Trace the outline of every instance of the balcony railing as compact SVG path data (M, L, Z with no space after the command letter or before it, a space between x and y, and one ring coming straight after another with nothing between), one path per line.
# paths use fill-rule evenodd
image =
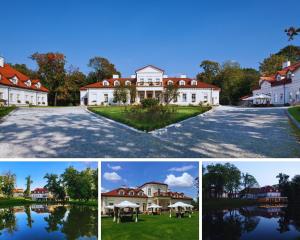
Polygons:
M145 87L152 86L162 86L162 83L160 82L137 82L137 86L147 86Z

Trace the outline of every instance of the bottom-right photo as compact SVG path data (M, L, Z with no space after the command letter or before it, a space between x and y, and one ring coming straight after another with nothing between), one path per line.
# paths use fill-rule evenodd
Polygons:
M249 161L215 162L204 161L202 168L202 240L247 239L270 239L274 240L291 239L300 239L300 162L294 161L262 161Z

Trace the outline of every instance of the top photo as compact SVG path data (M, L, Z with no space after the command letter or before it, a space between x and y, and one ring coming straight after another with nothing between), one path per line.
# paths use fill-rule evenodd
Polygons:
M282 4L254 0L250 2L234 1L178 1L148 2L135 0L110 2L93 0L88 3L76 1L43 1L29 0L25 2L6 1L0 4L2 10L0 17L1 25L0 52L0 159L13 158L300 158L300 24L299 17L300 1L286 0L284 6L291 6L279 17L283 10Z

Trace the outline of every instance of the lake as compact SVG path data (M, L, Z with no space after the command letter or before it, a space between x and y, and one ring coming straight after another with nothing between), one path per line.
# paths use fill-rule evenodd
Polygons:
M229 209L210 211L203 214L203 233L202 235L204 240L234 240L236 239L249 240L253 239L258 240L264 239L271 240L287 240L294 239L292 240L300 239L300 206L296 207L287 206L285 207L278 207L264 208L257 206L249 206L236 209L227 210Z
M98 233L98 211L97 207L61 205L51 205L36 204L32 205L0 208L0 239L12 239L16 240L21 239L43 240L65 239L71 240L72 239L92 240L97 239Z

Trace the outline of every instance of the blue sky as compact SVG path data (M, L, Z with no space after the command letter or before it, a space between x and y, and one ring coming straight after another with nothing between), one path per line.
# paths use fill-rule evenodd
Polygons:
M107 190L111 190L123 186L132 187L136 187L141 185L146 182L153 181L167 183L172 191L184 192L188 196L195 198L197 196L197 192L191 181L193 181L199 174L199 168L197 162L102 162L101 169L101 185L102 189Z
M288 42L283 30L292 25L300 26L299 15L300 1L296 0L277 1L267 0L263 1L259 0L244 1L238 0L222 0L210 1L188 0L184 1L168 0L161 1L157 0L150 1L132 0L125 1L121 0L110 1L96 0L83 1L73 0L28 0L23 0L2 1L0 19L1 25L0 54L4 55L9 62L16 63L25 63L32 67L36 65L27 57L35 52L59 51L64 53L67 57L68 63L79 67L84 73L89 71L87 64L89 58L98 55L106 57L114 63L124 76L128 76L136 69L147 64L153 64L164 69L170 75L175 75L183 73L193 76L199 71L199 63L205 59L215 60L221 62L228 60L235 60L239 62L245 67L256 67L263 58L285 46ZM299 38L292 43L300 45Z
M257 161L253 162L246 161L240 162L229 162L239 168L241 172L245 173L247 172L255 177L261 187L262 186L269 185L278 184L278 179L275 177L280 173L284 173L290 176L290 180L291 179L296 175L300 175L300 162L290 162L284 159L280 162L264 162L263 160L258 162ZM216 162L204 162L203 165L206 166L209 164L213 163L215 164ZM226 163L224 162L217 162L219 163Z
M43 179L46 173L51 173L61 175L67 167L72 166L79 171L85 169L89 167L94 169L97 168L98 164L97 162L73 162L69 161L65 162L61 162L53 161L49 162L43 161L45 162L0 162L0 174L10 171L16 174L17 186L19 188L26 188L26 182L25 178L30 175L33 181L33 183L31 187L32 189L38 187L43 187L46 183L45 179Z

